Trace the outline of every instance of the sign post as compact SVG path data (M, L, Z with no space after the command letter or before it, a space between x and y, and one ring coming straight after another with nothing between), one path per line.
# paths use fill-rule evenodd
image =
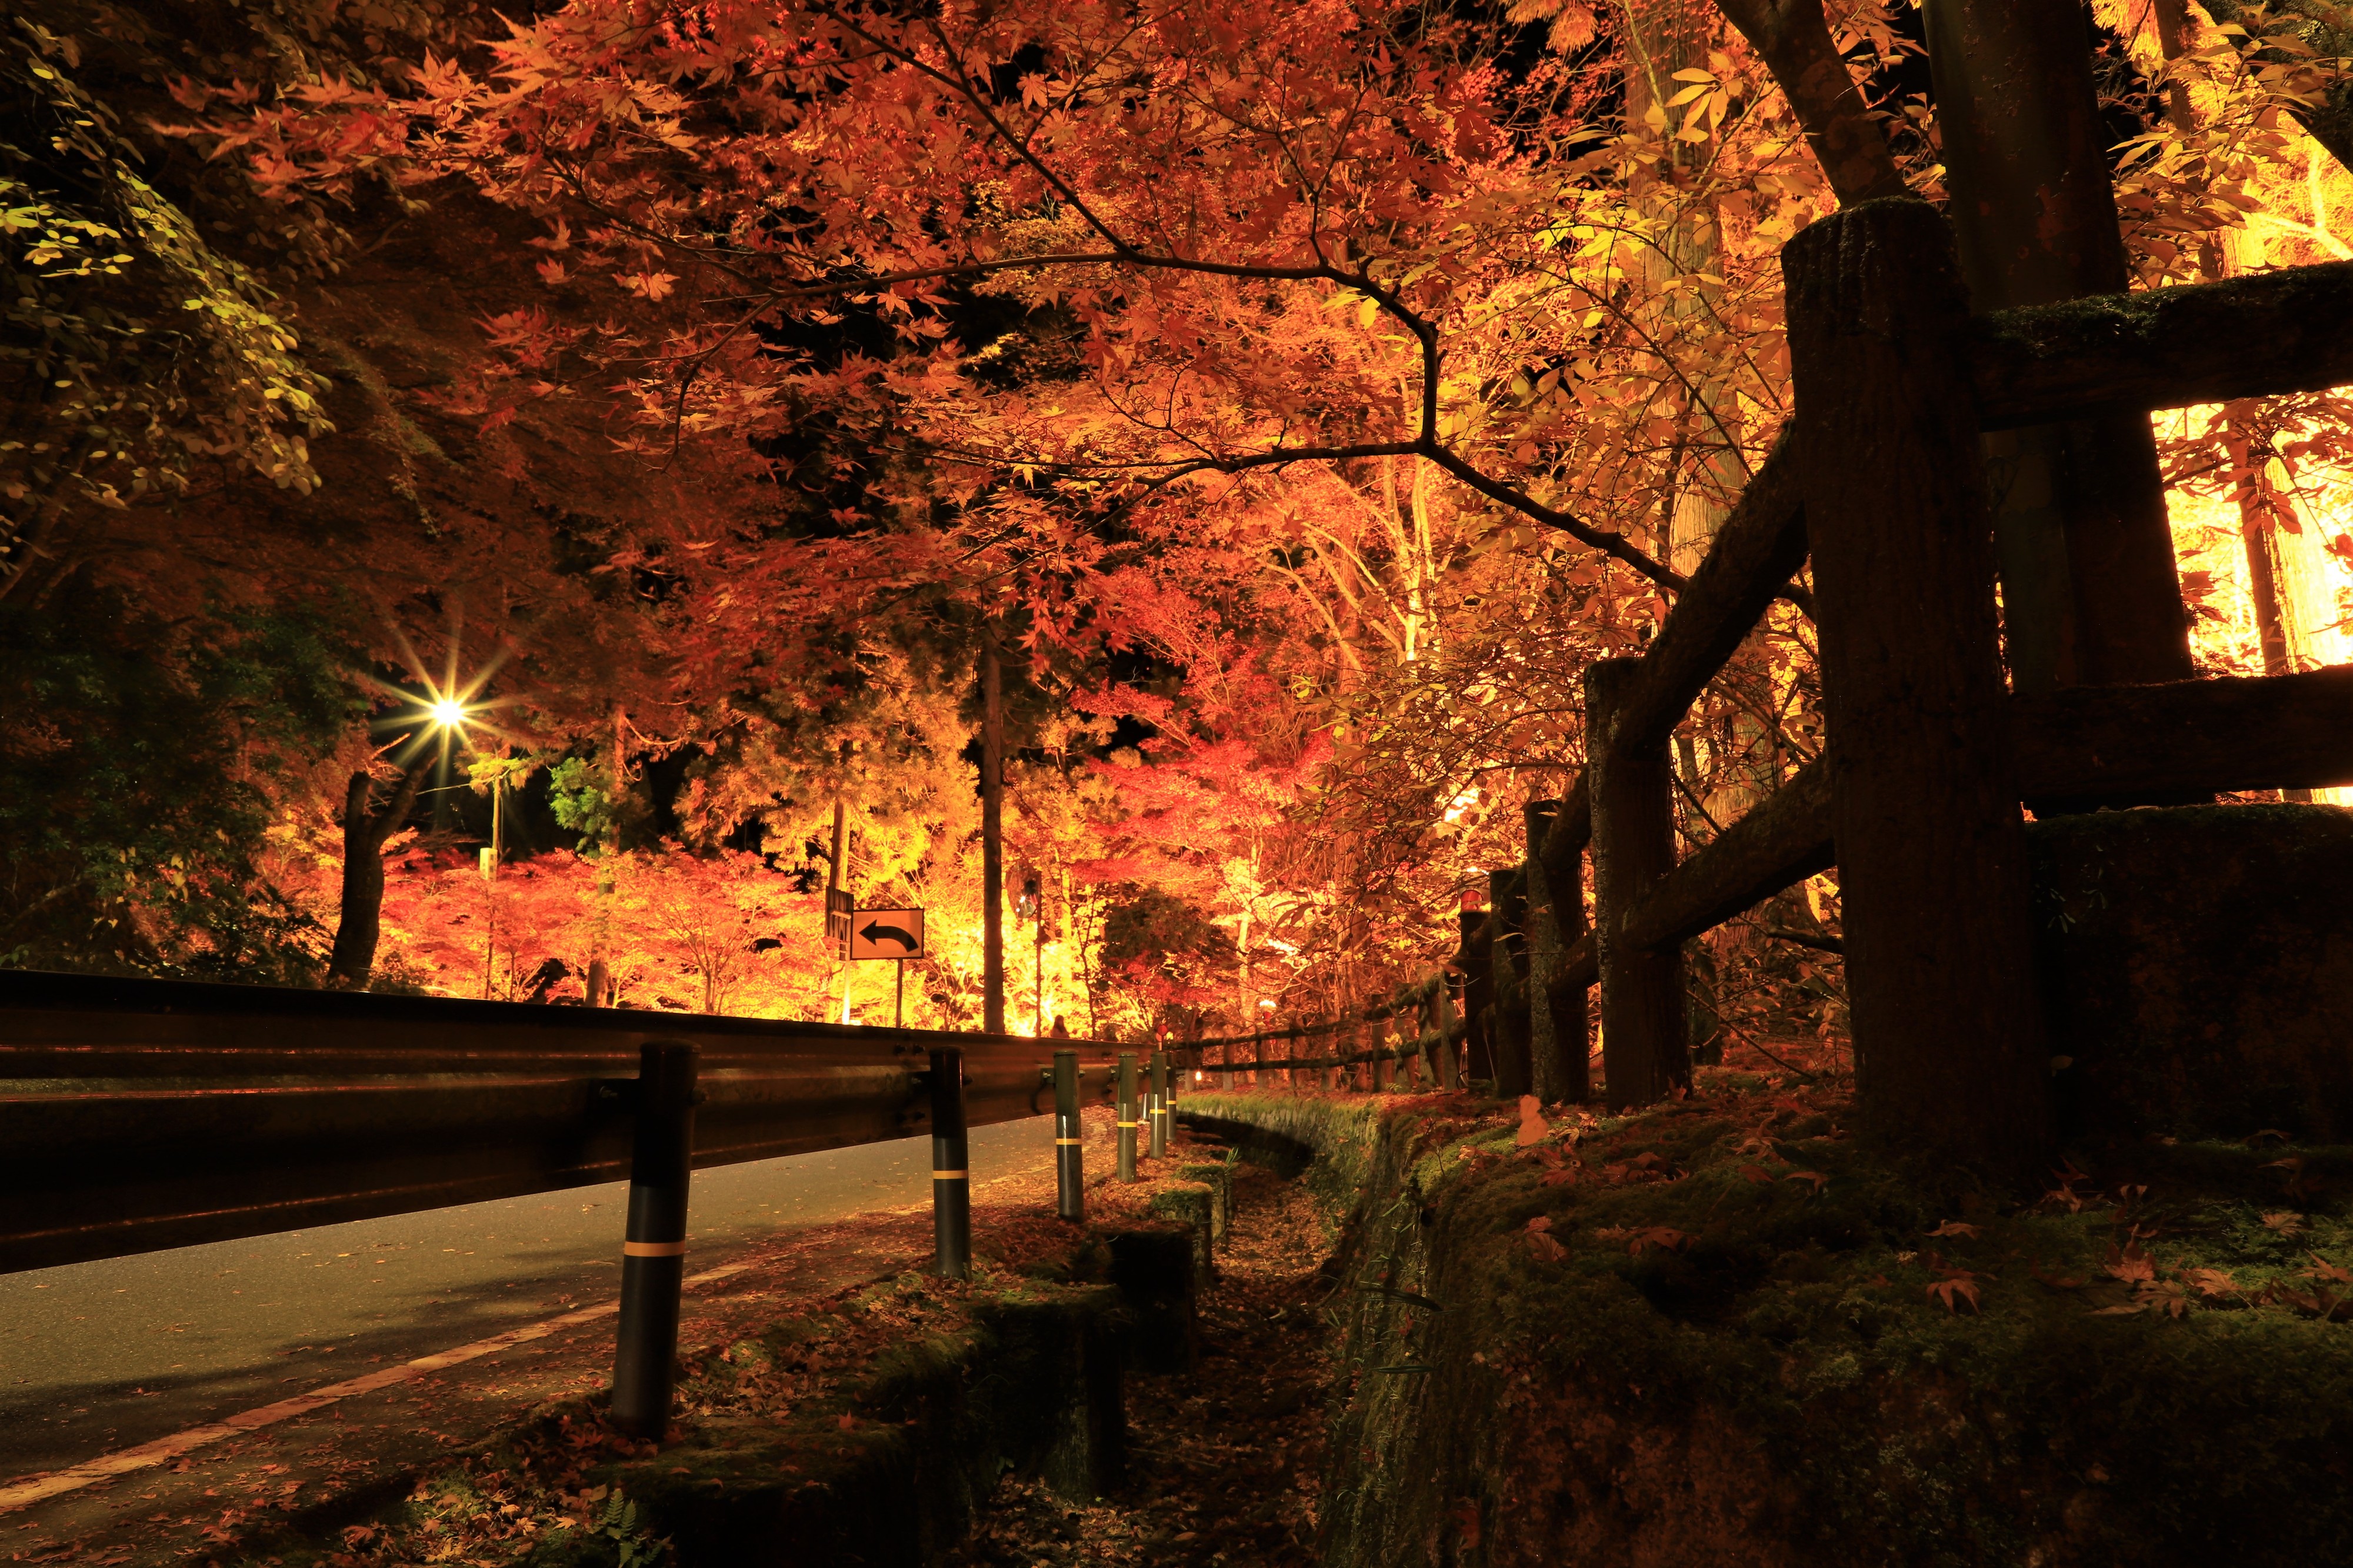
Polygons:
M894 1026L903 1026L903 987L905 962L925 956L925 912L920 909L876 909L856 910L848 917L845 932L847 957L851 960L894 960L897 967L894 993Z

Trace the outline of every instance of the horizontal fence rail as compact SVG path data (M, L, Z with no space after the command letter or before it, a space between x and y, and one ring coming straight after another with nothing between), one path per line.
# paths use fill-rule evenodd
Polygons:
M0 971L0 1271L17 1270L626 1179L629 1173L640 1047L655 1041L694 1045L701 1060L692 1164L707 1167L920 1135L929 1129L928 1053L945 1047L963 1052L966 1121L976 1126L1047 1114L1052 1106L1042 1072L1058 1048L1080 1053L1087 1100L1108 1100L1116 1044L653 1013Z

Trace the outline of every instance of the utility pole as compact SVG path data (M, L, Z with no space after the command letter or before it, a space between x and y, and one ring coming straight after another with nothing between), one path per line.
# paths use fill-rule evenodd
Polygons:
M1003 858L1002 828L1004 727L1000 669L994 627L984 627L981 664L983 703L981 778L982 807L984 936L984 1032L1000 1036L1006 1032L1003 925Z

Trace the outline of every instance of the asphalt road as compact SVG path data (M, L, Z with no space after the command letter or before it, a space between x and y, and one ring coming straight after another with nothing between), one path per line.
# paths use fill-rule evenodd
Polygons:
M59 1468L354 1375L371 1366L432 1353L617 1295L627 1185L615 1184L0 1277L0 1480ZM928 1137L697 1172L691 1198L690 1272L715 1266L779 1230L929 1200ZM974 1130L970 1164L976 1183L1051 1163L1051 1121L1036 1118Z

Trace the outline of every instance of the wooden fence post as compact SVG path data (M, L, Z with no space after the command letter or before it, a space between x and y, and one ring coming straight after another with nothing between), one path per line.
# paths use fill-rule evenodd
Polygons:
M1581 854L1569 855L1565 876L1546 860L1546 850L1562 805L1561 801L1531 802L1526 809L1533 1068L1534 1091L1545 1103L1579 1103L1589 1096L1590 1016L1585 986L1556 986L1567 952L1586 931ZM1580 796L1579 810L1590 810Z
M1815 578L1832 806L1846 934L1846 965L1863 1121L1876 1133L1947 1156L2015 1170L2042 1157L2049 1136L2047 1052L2035 988L2026 858L1998 637L1993 538L1981 481L1980 435L1963 348L1968 309L1944 218L1923 201L1888 197L1851 206L1801 232L1783 251L1803 489Z
M1528 965L1525 931L1526 914L1525 880L1520 868L1490 871L1491 944L1490 963L1496 1014L1490 1045L1494 1057L1497 1097L1515 1100L1533 1088L1531 1012L1527 985Z
M1492 1091L1494 1068L1493 1040L1489 1026L1493 994L1488 910L1461 910L1462 984L1461 999L1464 1026L1461 1058L1462 1076L1466 1082L1487 1079Z
M1624 916L1674 867L1671 763L1664 741L1630 756L1619 752L1615 731L1623 697L1642 665L1639 657L1597 660L1585 674L1596 910L1595 921L1600 982L1606 1103L1613 1112L1654 1102L1690 1079L1680 945L1655 952L1636 948L1617 936Z
M1430 987L1430 1026L1438 1030L1438 1084L1449 1095L1461 1088L1461 1060L1448 1036L1454 1027L1454 983L1441 972L1435 985Z

